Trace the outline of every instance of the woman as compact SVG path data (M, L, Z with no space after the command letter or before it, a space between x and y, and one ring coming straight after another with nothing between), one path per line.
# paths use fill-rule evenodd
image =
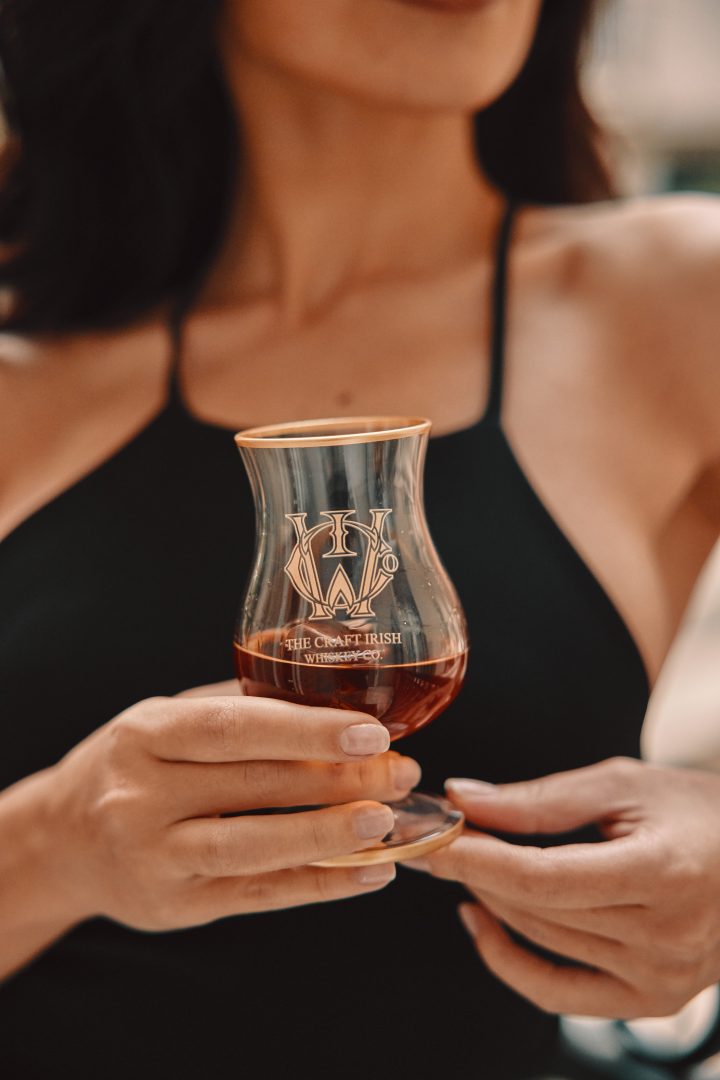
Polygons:
M573 0L224 0L126 4L111 13L83 0L42 7L18 0L0 6L11 140L5 154L0 226L5 244L6 323L2 349L2 543L4 744L2 831L2 1063L10 1076L226 1075L231 1069L271 1076L532 1076L553 1057L557 1010L628 1016L670 1010L719 976L720 779L633 763L647 698L720 522L720 383L713 298L719 275L720 211L710 198L613 202L577 86L577 53L591 5ZM233 696L227 644L252 545L252 509L230 434L241 426L311 416L399 412L433 417L426 494L431 530L468 611L473 649L467 685L453 710L393 755L373 718ZM457 773L508 786L450 785L473 822L501 837L472 832L383 891L390 878L307 866L316 858L374 843L388 825L384 802L418 782L415 757L430 789ZM219 812L326 803L318 812L218 818ZM455 915L464 885L479 898L464 914L485 963L479 962ZM556 852L543 848L593 824Z

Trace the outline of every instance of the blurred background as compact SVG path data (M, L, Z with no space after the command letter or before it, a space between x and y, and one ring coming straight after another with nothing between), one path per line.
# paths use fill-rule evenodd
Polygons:
M703 190L720 193L720 4L715 0L605 0L586 70L586 91L600 120L621 136L618 157L621 184L629 193L671 190Z
M607 0L599 18L585 70L586 96L601 124L611 132L611 156L622 193L632 196L670 191L704 191L720 194L720 0ZM703 574L677 640L653 694L643 734L644 756L656 762L720 770L720 545ZM556 1074L542 1080L670 1080L720 1080L720 995L714 986L697 997L678 1016L627 1024L570 1017L563 1019L565 1054Z

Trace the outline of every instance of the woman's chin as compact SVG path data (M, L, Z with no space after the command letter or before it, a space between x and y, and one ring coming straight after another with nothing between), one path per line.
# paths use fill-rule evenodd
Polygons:
M476 13L497 3L499 0L392 0L395 2L436 11L440 13L451 14L467 14Z
M223 24L233 24L232 36L242 47L243 55L262 60L267 70L280 70L308 84L389 107L466 112L478 111L496 99L515 78L529 52L542 0L324 0L322 19L308 5L292 0L237 0L226 6Z

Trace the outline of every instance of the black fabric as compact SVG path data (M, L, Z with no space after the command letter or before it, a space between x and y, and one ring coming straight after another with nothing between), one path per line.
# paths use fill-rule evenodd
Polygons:
M209 926L165 934L139 933L102 918L82 924L0 988L0 1075L15 1080L262 1076L272 1080L297 1076L503 1080L538 1074L553 1052L557 1022L502 986L482 967L455 915L462 888L402 869L395 884L380 893L351 901L278 913L230 918ZM196 420L186 411L176 376L164 411L119 452L25 521L0 546L0 678L2 741L0 787L52 763L96 727L138 699L232 676L232 627L253 550L253 508L248 484L229 431ZM640 655L616 609L534 493L507 443L500 422L505 294L504 252L510 237L511 215L503 223L496 285L492 388L484 418L467 430L432 440L427 462L426 501L431 531L466 608L472 640L467 683L452 708L439 720L400 745L423 764L425 789L438 791L449 774L507 782L590 763L617 754L637 755L649 688Z

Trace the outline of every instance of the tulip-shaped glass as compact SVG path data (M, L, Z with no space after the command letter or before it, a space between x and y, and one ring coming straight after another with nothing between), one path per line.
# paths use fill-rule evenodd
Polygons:
M250 479L256 510L256 546L254 563L237 623L235 642L236 669L245 693L312 705L356 710L376 716L394 740L420 729L444 711L460 690L466 667L468 642L465 618L455 591L433 545L423 509L423 466L431 424L426 418L362 417L295 422L245 430L235 437ZM379 847L330 860L323 865L346 865L416 857L446 843L462 830L462 815L444 799L415 792L393 805L396 826Z

